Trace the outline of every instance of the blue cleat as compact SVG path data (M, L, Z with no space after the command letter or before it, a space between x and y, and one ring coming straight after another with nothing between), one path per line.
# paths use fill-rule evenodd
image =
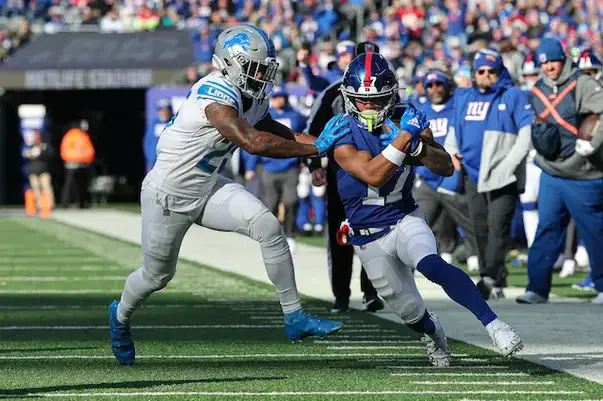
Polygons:
M588 291L595 291L594 287L594 283L592 277L593 276L589 273L583 282L577 283L572 285L572 288L579 290Z
M109 314L109 322L111 342L111 346L113 353L118 361L122 365L133 365L135 358L135 349L130 330L130 326L119 322L117 318L117 310L119 303L116 299L109 306L108 310Z
M324 338L331 334L338 332L343 327L343 323L320 318L315 316L312 316L302 310L297 311L285 314L285 330L289 338L293 341L301 341L304 337L316 336Z

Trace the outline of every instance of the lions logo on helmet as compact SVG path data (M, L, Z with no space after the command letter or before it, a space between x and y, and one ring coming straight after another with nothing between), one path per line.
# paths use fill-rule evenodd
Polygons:
M223 30L218 37L212 60L213 65L246 96L260 100L267 98L273 90L278 66L274 44L265 32L261 29L252 25L240 24Z
M370 131L382 125L386 118L390 116L394 109L398 94L398 83L394 72L385 58L381 54L368 52L360 55L353 60L345 71L340 89L344 99L346 112L354 117L362 127ZM356 103L358 101L370 101L379 110L372 110L372 113L360 112Z

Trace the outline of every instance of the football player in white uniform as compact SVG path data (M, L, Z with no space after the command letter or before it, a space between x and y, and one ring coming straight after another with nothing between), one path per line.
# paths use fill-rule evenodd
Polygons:
M180 247L184 236L193 223L215 230L241 233L259 242L267 273L276 288L284 315L286 333L291 340L299 340L308 336L324 337L341 329L343 323L316 318L303 311L297 291L291 254L277 218L255 197L238 184L219 175L238 146L250 153L279 158L318 156L326 151L336 140L348 132L337 118L332 118L319 139L297 134L272 119L268 112L269 100L278 66L274 45L265 32L254 26L243 24L225 29L218 37L213 56L213 63L217 70L195 83L178 112L167 125L158 142L156 164L143 181L141 193L143 265L127 278L120 301L115 301L108 307L112 350L120 364L131 365L135 359L135 349L130 330L130 322L135 311L152 293L165 287L174 275Z

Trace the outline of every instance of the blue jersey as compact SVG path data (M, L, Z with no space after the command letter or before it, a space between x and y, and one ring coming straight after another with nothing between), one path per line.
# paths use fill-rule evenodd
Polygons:
M435 141L444 146L446 137L454 128L454 116L453 101L451 97L444 105L439 106L435 106L428 102L421 107L420 111L424 113L427 119L430 123L430 128L433 133ZM432 172L425 166L416 167L416 174L424 180L429 185L434 189L438 188L442 182L443 177Z
M341 168L337 167L337 182L339 195L343 203L350 226L355 229L370 228L387 228L379 233L366 236L351 236L351 242L355 245L363 245L373 241L387 234L390 226L394 225L406 215L415 210L417 206L411 192L414 179L414 170L409 166L404 165L399 168L391 179L381 188L374 187L354 177ZM357 123L350 115L345 117L350 119L351 132L338 140L334 146L351 145L361 151L367 151L374 157L380 154L385 147L380 144L379 136L380 132L370 133L366 130L358 127Z

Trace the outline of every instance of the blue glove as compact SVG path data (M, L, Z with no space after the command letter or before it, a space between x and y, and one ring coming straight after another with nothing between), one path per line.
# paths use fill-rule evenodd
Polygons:
M384 121L389 130L391 131L388 133L384 133L380 135L380 144L385 147L387 146L397 137L401 130L395 124L392 120L388 118Z
M414 139L418 138L421 132L428 127L429 127L429 123L426 119L425 115L419 111L411 105L409 105L402 117L400 123L400 129L409 132Z
M339 139L350 132L351 130L346 119L344 118L343 114L339 113L330 119L321 133L318 139L313 143L318 149L319 153L322 154L329 150L335 143Z

